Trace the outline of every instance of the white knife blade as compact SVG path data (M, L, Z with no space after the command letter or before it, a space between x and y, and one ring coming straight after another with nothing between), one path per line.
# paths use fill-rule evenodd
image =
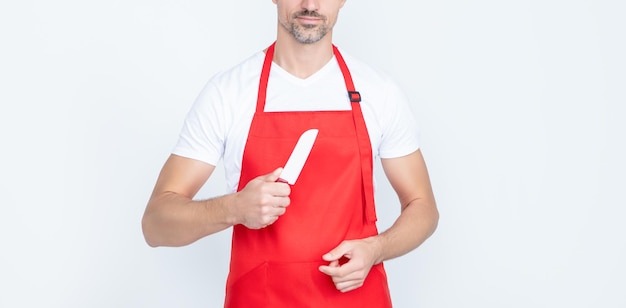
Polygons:
M309 155L318 134L318 129L309 129L301 135L288 160L284 167L279 179L276 181L285 182L291 185L294 185Z

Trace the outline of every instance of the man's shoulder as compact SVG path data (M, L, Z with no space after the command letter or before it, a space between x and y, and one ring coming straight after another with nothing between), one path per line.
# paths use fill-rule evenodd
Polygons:
M263 52L259 51L240 62L226 69L217 72L210 78L210 82L219 86L229 86L236 85L240 86L248 84L253 80L250 79L257 79L260 75L261 69L263 62Z
M354 56L349 53L339 49L349 69L356 88L360 91L366 91L369 95L371 97L375 98L374 101L386 101L386 96L393 95L400 89L398 84L392 75L382 68L368 63L361 59Z
M383 69L367 62L338 47L338 48L348 67L354 79L364 79L375 84L384 84L388 82L392 81L391 76Z

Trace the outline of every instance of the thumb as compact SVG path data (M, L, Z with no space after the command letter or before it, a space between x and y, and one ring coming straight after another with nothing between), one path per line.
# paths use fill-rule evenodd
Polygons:
M283 169L284 168L280 167L269 173L264 176L266 182L274 182L279 179L281 172L282 174Z
M328 261L337 261L347 253L344 248L344 245L340 244L340 245L322 256L323 260Z

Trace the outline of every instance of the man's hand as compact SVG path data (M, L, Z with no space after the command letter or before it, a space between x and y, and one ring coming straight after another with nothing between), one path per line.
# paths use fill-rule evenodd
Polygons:
M362 286L372 266L379 262L380 250L380 246L374 238L365 238L367 239L345 241L328 253L323 256L323 260L331 262L328 266L320 266L319 270L331 277L337 289L342 292L347 292L358 288ZM346 258L348 261L343 263Z
M254 178L236 195L236 201L233 208L237 224L242 224L248 228L253 229L260 229L272 224L282 215L286 212L286 208L290 203L289 193L291 193L289 184L276 182L282 172L282 168L278 168L271 173Z

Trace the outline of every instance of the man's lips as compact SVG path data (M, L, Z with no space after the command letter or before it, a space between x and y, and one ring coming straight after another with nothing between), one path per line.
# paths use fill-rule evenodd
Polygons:
M321 18L306 16L300 16L296 18L301 22L307 24L313 24L321 22L322 20Z

